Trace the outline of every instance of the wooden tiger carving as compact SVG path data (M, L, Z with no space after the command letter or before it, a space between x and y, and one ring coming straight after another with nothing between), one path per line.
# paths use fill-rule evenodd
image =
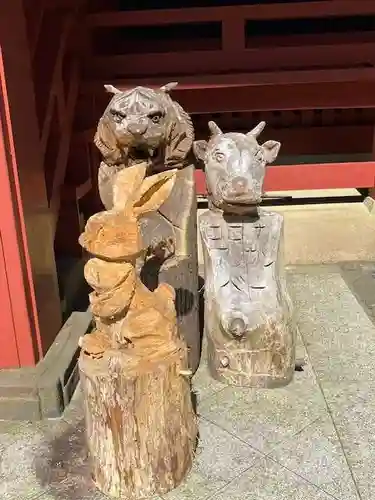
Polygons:
M170 83L158 89L138 87L124 91L117 89L111 85L106 85L105 89L113 95L98 124L94 142L103 156L98 175L99 196L107 211L113 209L113 183L119 170L141 163L147 163L147 177L171 169L177 169L176 177L173 189L168 198L156 212L149 214L142 219L140 228L143 240L147 249L147 262L144 262L141 276L144 284L151 290L155 289L160 281L166 282L175 289L177 317L179 332L185 339L189 348L189 363L193 371L197 368L200 354L200 342L198 322L198 276L196 230L196 198L194 172L194 156L192 152L194 133L192 122L189 116L178 103L172 100L169 93L177 84Z
M106 90L114 95L98 123L97 131L94 140L103 157L99 172L99 188L101 200L107 209L112 208L112 186L113 176L120 170L136 163L147 162L149 174L173 168L184 168L189 160L189 155L194 139L194 131L190 117L177 102L173 101L168 92L178 84L170 83L156 90L144 87L137 87L123 92L110 85L105 86Z

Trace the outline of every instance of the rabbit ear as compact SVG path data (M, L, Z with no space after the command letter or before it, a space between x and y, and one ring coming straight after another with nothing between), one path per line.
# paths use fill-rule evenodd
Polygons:
M113 185L113 209L119 211L124 211L133 205L134 201L138 199L139 194L139 190L142 184L143 179L145 178L147 165L146 163L142 163L120 170L116 176Z
M138 196L139 196L138 200L134 204L134 213L136 217L138 217L154 211L158 210L159 208L169 196L174 185L177 171L177 169L171 170L159 173L146 178L142 184Z

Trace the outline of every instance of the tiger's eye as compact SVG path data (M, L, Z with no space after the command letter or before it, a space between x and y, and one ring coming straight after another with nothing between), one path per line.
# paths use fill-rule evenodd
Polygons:
M113 109L111 109L110 112L116 122L120 122L121 121L125 118L126 118L126 115L117 111Z
M155 113L151 115L150 114L150 118L152 122L157 124L158 123L159 123L162 117L162 114L160 113Z

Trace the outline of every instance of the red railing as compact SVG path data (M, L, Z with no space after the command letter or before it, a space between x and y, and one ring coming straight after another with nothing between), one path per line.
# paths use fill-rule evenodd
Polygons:
M180 81L173 95L191 115L199 114L260 112L259 114L274 111L284 112L301 111L304 117L316 109L329 113L335 109L375 108L375 31L344 33L297 34L263 36L250 34L246 26L258 22L327 18L327 26L333 25L338 17L375 16L375 3L364 0L326 0L322 1L247 5L224 7L207 7L141 11L103 12L90 14L86 20L93 36L101 46L100 53L92 53L86 64L86 82L82 87L82 92L93 97L90 103L92 116L98 119L108 101L102 87L103 83L110 83L124 89L138 85L157 86L168 81ZM374 186L374 162L354 163L350 162L306 165L270 166L266 181L267 190L317 189ZM219 24L219 37L203 39L201 34L190 44L177 33L169 44L156 40L148 45L143 39L141 50L136 46L138 37L126 44L121 38L121 32L126 39L128 31L138 28L140 33L150 28L190 25L192 30L201 23ZM371 154L374 123L370 123L362 143L364 153ZM308 154L303 148L317 135L305 128L301 133L305 139L299 140L300 154ZM204 193L204 173L197 172L198 192ZM115 46L111 41L111 36L116 30L119 43ZM329 137L336 137L333 125L327 132ZM275 131L275 140L286 130ZM357 125L353 118L353 129ZM342 145L342 139L335 144Z

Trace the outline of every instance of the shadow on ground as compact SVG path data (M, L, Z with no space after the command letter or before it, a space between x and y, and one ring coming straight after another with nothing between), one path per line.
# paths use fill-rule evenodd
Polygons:
M48 452L36 457L35 462L35 470L36 476L42 488L47 490L49 495L48 499L68 500L81 500L99 498L91 477L87 450L85 440L85 432L84 421L83 418L73 424L64 422L61 426L61 432L52 440L47 444L48 448Z

